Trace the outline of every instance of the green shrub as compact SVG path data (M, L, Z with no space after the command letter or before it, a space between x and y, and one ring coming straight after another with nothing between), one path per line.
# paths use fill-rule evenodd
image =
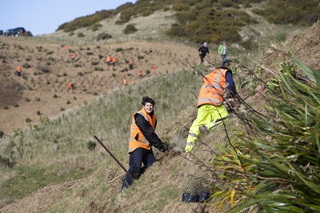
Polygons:
M30 68L32 66L27 63L25 63L21 66L24 68Z
M136 27L132 24L129 24L125 27L124 32L126 34L132 34L136 32L137 31Z
M112 38L112 36L107 33L103 32L104 33L99 33L97 37L98 42L99 40L103 40Z
M85 37L85 36L82 32L78 32L77 35L78 39L79 38Z

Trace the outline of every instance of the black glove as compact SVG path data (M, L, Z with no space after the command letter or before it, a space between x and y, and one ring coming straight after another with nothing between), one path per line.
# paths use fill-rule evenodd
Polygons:
M164 143L160 144L157 148L160 150L158 151L164 152L168 150L168 146L165 144Z

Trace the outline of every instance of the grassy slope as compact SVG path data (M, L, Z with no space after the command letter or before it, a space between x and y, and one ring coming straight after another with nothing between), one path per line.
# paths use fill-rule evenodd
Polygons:
M189 127L195 116L195 109L194 105L201 81L191 71L181 69L179 73L169 73L108 94L90 104L51 121L44 119L41 123L1 139L1 156L9 156L17 161L17 165L11 169L4 169L1 173L1 212L170 212L201 212L205 205L210 212L214 212L214 208L210 204L202 204L196 203L190 204L181 202L181 193L199 181L204 179L210 183L210 174L206 169L186 159L186 155L173 152L166 154L156 153L158 162L146 172L136 184L125 192L120 194L120 177L124 174L121 170L99 145L91 152L87 146L93 140L93 135L99 136L126 166L128 160L126 155L128 131L128 125L132 113L139 108L139 101L142 95L148 95L155 98L159 123L158 134L178 150L184 147L186 135ZM281 52L268 50L264 54L266 67L272 70L276 69L275 58L287 58ZM216 135L215 131L202 139L204 143L208 143L212 149L216 149L214 144L223 143L226 139L225 134ZM303 33L314 39L311 44L318 43L319 24L315 28ZM194 152L198 158L205 162L212 157L209 153L203 153L201 147ZM242 127L235 119L231 119L226 123L230 131ZM302 35L297 35L294 43L308 47L311 40L304 40ZM301 53L301 48L297 48L300 58L305 59L309 55ZM250 74L243 71L237 74L251 78ZM260 100L250 99L252 105L258 105ZM312 49L314 56L318 54L319 49ZM309 63L314 63L316 70L320 68L312 59ZM254 68L256 64L248 63L250 68ZM292 42L284 47L295 46ZM222 127L218 127L217 131L222 131ZM274 44L278 48L282 45ZM244 89L242 94L248 93ZM21 200L13 200L21 197Z

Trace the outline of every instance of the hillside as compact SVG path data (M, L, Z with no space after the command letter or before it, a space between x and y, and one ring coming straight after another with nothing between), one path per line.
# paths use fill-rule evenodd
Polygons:
M232 196L232 192L227 190L228 180L218 178L226 171L219 167L212 167L218 160L221 152L228 146L229 139L234 143L246 130L246 121L240 118L244 114L250 117L250 111L244 103L236 114L209 134L202 137L200 146L189 155L183 152L189 128L196 115L195 103L202 80L188 64L195 65L197 61L197 44L181 43L171 38L161 41L159 32L151 30L156 38L147 35L139 40L133 37L119 35L114 40L95 42L90 33L81 29L87 36L83 38L71 37L61 32L34 38L12 38L0 37L1 56L0 77L1 82L0 103L0 130L5 133L0 137L0 192L0 212L167 212L226 212L232 205L233 198L240 200L238 191ZM277 77L279 66L282 62L292 63L291 51L308 66L316 70L320 70L319 56L320 26L319 22L310 27L293 31L291 26L271 26L251 25L258 32L269 31L265 37L260 37L260 46L246 50L238 48L236 43L230 45L233 71L239 94L252 108L260 113L265 112L270 96L276 96L271 89L259 90ZM143 95L148 95L156 100L156 112L159 120L157 134L172 147L171 152L163 153L155 152L157 161L134 185L124 192L120 193L121 179L124 173L116 163L94 139L94 135L99 136L126 168L128 163L127 147L131 115L140 107L139 103ZM203 203L189 203L181 202L182 192L200 192L209 190L214 193L224 189L231 194L217 206L215 202L219 199L219 195ZM217 45L209 44L211 52L206 59L212 63L219 64L220 58L216 52ZM117 56L119 63L115 66L108 66L104 61L108 54ZM205 73L213 68L211 63L207 63L195 67ZM279 41L278 32L283 32L284 27L292 31ZM301 80L310 81L300 69L296 71ZM22 65L22 76L16 76L14 72L18 65ZM76 88L71 92L67 91L67 82L73 82ZM71 62L71 52L76 52L78 57L77 62ZM133 60L134 66L133 70L128 69L128 60ZM171 15L155 12L154 16L167 17ZM130 19L139 26L142 18ZM115 19L102 21L103 24L114 23ZM123 79L128 80L128 86L123 86ZM138 71L143 70L143 76L139 78ZM232 150L224 158L231 158ZM237 171L237 160L232 171ZM253 208L251 212L259 212ZM157 69L151 69L155 64Z

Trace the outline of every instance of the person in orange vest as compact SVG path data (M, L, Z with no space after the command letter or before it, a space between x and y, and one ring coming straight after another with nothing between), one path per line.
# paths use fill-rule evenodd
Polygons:
M73 89L73 83L71 82L69 82L67 86L67 91L72 91Z
M138 74L141 79L142 77L142 69L141 71L140 69Z
M109 54L106 59L107 66L108 64L110 67L111 61L111 56Z
M113 56L112 59L112 64L114 67L117 62L117 60L115 56Z
M22 69L20 65L18 66L17 66L16 70L16 74L17 76L21 76Z
M235 83L234 83L231 70L225 67L221 67L214 70L203 78L203 83L199 93L197 107L197 118L193 122L190 128L185 149L186 152L190 152L195 146L197 142L198 138L201 134L208 134L209 131L219 124L228 117L228 110L225 105L225 97L232 98L236 96L236 92Z
M155 65L153 65L151 69L152 70L158 69L157 68L157 66Z
M133 63L131 59L129 62L129 69L132 70L133 68Z
M131 80L130 84L133 85L135 84L134 80Z
M73 62L76 60L77 53L76 55L76 53L72 53L72 54L71 58Z
M125 79L123 79L123 85L126 86L127 84L127 80Z
M168 150L168 146L164 143L161 140L155 132L157 124L157 119L154 110L155 101L146 95L145 97L143 97L141 102L142 106L141 110L133 114L132 121L130 129L131 131L129 141L129 168L128 172L132 175L127 174L122 183L122 190L129 187L134 181L131 177L131 175L134 179L138 179L145 171L149 167L155 162L154 154L152 150L152 145L158 149L162 152L166 152Z

